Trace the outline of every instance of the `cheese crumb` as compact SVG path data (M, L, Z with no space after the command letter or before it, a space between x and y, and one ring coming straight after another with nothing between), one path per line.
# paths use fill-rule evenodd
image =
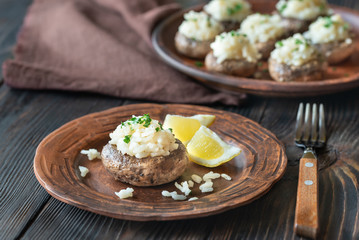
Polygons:
M188 180L188 185L191 189L194 185L194 182L192 180Z
M190 201L198 200L198 197L193 197L189 199L187 200Z
M208 192L212 192L214 190L213 187L213 182L209 180L210 181L206 181L204 184L200 185L199 189L200 189L202 193Z
M186 195L186 196L190 194L191 190L190 191L189 186L187 182L188 181L186 181L182 182L181 184L178 184L176 181L175 184L176 188L177 188Z
M132 197L133 197L134 188L133 190L133 188L129 188L128 186L128 188L120 190L119 192L115 192L116 195L121 199Z
M220 177L220 174L219 173L215 173L212 171L209 172L203 176L203 180L206 182L211 180L212 179L216 179Z
M81 150L81 152L80 153L88 156L88 159L90 160L97 159L95 158L101 159L101 156L100 152L99 152L95 149L91 149L87 150Z
M186 196L185 195L181 195L179 194L175 191L171 192L165 190L163 191L162 192L162 196L167 197L172 197L172 199L177 200L185 200L186 198Z
M199 176L195 174L194 173L191 177L194 182L199 183L202 181L202 178Z
M226 180L230 181L232 179L229 175L222 173L221 176L223 178Z
M80 173L81 177L85 177L87 174L88 172L89 174L89 169L83 166L79 166Z

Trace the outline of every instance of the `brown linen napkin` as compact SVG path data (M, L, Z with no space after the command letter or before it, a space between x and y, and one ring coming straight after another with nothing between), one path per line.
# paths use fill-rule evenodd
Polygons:
M35 0L28 12L18 38L15 50L15 59L6 61L3 65L4 79L6 84L15 88L40 89L52 89L95 92L125 98L168 102L201 104L218 102L231 105L238 105L245 95L232 95L212 90L190 79L162 62L152 48L150 40L151 30L160 19L178 10L180 6L168 0Z

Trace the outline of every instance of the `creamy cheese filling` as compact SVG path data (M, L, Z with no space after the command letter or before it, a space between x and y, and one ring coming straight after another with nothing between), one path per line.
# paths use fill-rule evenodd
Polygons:
M123 154L127 154L131 156L135 156L137 158L151 157L162 156L168 156L170 152L178 148L178 144L177 144L174 136L169 129L163 129L161 124L157 120L153 120L146 114L142 116L134 116L130 119L122 123L118 126L114 132L110 133L110 139L109 143L117 146L117 150L118 150Z
M256 62L260 57L260 55L256 49L246 36L247 35L234 31L232 31L227 33L223 33L217 36L214 42L210 45L213 51L213 55L217 58L217 63L220 63L227 59L234 59L241 60L243 59L249 62Z
M281 19L279 15L268 15L256 13L249 16L243 21L241 25L240 32L245 33L249 39L253 43L266 42L270 40L275 40L284 34L284 29L281 23Z
M219 21L241 21L245 18L250 14L251 14L251 5L247 2L243 0L213 0L208 3L208 4L204 6L204 10L208 13L214 18Z
M190 11L184 15L184 20L179 27L179 32L188 38L199 41L203 41L210 40L214 39L216 35L223 31L222 25L205 13L203 12L198 12Z
M321 43L325 43L350 39L349 29L350 31L350 25L344 21L340 15L336 14L336 15L325 17L320 17L314 22L309 26L309 31L303 34L305 37L311 40L312 43L316 44Z
M287 39L280 41L276 42L276 48L271 53L271 58L275 60L279 63L295 66L300 66L305 64L312 60L316 59L318 55L314 47L309 44L305 38L300 34L298 33Z
M326 0L280 0L277 4L276 6L277 10L281 13L281 15L285 17L298 19L303 20L313 20L319 16L319 15L326 14L328 10Z

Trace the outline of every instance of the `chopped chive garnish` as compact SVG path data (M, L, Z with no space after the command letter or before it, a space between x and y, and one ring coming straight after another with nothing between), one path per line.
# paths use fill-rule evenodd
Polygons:
M160 131L160 127L158 127L154 130L156 130L156 132Z
M171 128L167 128L172 132L173 132L173 129Z
M283 47L283 42L281 41L277 41L276 44L281 47Z
M202 62L198 61L196 61L195 64L197 67L203 67L204 65Z
M227 13L229 16L233 15L238 12L242 9L242 5L241 4L237 4L233 7L228 7L227 9Z
M128 144L130 141L132 135L126 135L123 141Z
M278 9L281 14L287 7L287 4L282 4L284 5L281 5L279 9Z
M297 44L303 44L303 41L299 39L295 39L295 44L299 45Z

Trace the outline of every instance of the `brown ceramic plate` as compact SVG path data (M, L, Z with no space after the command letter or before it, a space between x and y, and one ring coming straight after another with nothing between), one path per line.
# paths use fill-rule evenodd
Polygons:
M258 198L268 191L282 176L286 167L287 161L283 146L273 134L256 123L240 115L204 107L185 105L136 104L119 107L81 117L66 124L52 133L43 140L38 147L34 161L34 171L39 182L52 196L64 202L89 211L116 218L141 221L154 220L168 220L192 218L211 215L248 203ZM214 192L207 194L201 194L196 183L192 193L200 198L195 201L175 201L170 198L166 198L161 195L162 190L176 191L173 182L168 184L154 187L135 187L114 180L104 168L100 159L89 161L85 155L80 154L80 150L84 149L95 148L101 151L103 146L109 141L109 133L113 131L117 125L135 115L142 115L148 112L153 119L158 119L163 121L166 114L178 114L187 116L197 114L216 114L216 120L210 128L216 132L228 143L240 147L243 151L238 157L219 167L210 169L192 163L178 181L189 180L191 175L195 173L201 175L211 171L229 174L232 178L231 182L220 178L214 181ZM113 193L128 187L134 187L134 197L121 200ZM78 169L79 165L86 166L90 172L85 178L81 177Z
M359 12L348 9L343 7L331 6L335 12L341 14L344 19L350 23L356 36L354 40L356 51L348 60L338 65L329 67L325 74L324 80L312 82L295 82L287 83L272 81L267 71L267 63L263 62L257 73L258 78L241 78L207 71L204 67L196 67L196 60L185 57L177 52L174 45L174 37L177 30L183 19L183 14L190 10L201 10L202 6L197 6L177 13L169 17L160 23L155 29L152 36L152 42L155 49L165 62L177 69L193 77L203 83L214 88L234 92L244 92L257 95L272 96L312 96L337 92L353 88L359 86ZM269 13L274 10L276 1L260 0L251 1L253 12Z

